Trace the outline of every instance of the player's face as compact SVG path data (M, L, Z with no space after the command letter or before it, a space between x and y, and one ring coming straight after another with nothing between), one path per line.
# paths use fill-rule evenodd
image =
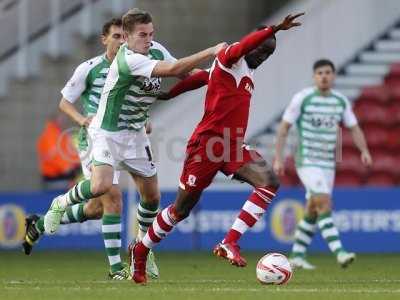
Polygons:
M262 44L255 49L248 53L245 57L247 63L250 68L255 69L259 66L271 55L272 55L276 47L276 40L273 38L269 38Z
M107 50L107 52L114 56L115 56L119 48L124 42L122 27L114 25L112 25L107 36L102 36L102 41L105 46L106 46Z
M147 23L149 24L136 24L131 32L127 33L127 37L128 45L129 49L142 54L147 55L151 46L153 39L154 32L154 28L152 23Z
M331 66L321 66L314 71L314 80L315 84L319 90L325 91L330 89L334 86L333 85L335 78L335 74Z

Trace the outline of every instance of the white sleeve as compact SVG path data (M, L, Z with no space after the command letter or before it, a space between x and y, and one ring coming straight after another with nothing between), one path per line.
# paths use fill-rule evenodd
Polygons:
M153 46L154 46L163 53L164 57L164 61L170 62L172 63L177 61L177 59L173 56L171 54L164 46L157 42L153 41Z
M127 65L128 63L129 70L131 75L137 76L141 76L145 77L150 78L153 70L155 66L159 61L157 60L152 60L149 58L143 55L135 53L129 53L125 54Z
M68 102L73 103L78 99L80 98L81 94L85 91L86 87L86 79L90 69L89 66L89 62L84 62L76 68L72 76L61 91L62 96L68 101Z
M303 99L304 98L301 93L297 93L292 99L289 105L285 110L283 115L282 120L288 122L289 124L293 124L296 122L300 115L301 111L301 107Z
M348 99L347 98L343 98L345 99L345 105L346 105L345 109L343 113L343 124L348 128L350 128L358 124L357 118L356 117L353 111L350 103Z

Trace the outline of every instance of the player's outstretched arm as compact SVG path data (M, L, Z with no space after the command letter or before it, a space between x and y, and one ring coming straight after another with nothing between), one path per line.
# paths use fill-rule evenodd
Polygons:
M161 94L161 95L156 98L159 100L169 100L178 96L179 95L189 91L197 89L203 86L208 84L209 74L207 71L201 70L189 76L179 82L174 86L173 86L169 92Z
M151 77L178 77L183 75L189 72L198 66L198 65L207 60L214 57L222 48L226 47L226 43L220 43L213 47L204 50L187 57L180 59L173 63L164 61L159 61L155 66L151 74Z
M243 56L247 54L256 48L260 45L267 39L273 36L277 32L281 30L287 30L293 27L301 26L301 23L294 21L305 13L301 13L293 16L289 15L284 18L280 24L267 27L257 31L252 32L241 39L241 41L232 45L218 55L218 58L223 65L230 67L235 63Z

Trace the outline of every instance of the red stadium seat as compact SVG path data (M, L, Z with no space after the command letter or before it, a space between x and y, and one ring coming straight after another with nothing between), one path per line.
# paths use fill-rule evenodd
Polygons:
M388 89L392 102L399 104L400 102L400 78L398 78L389 85L390 84L385 83Z
M373 125L369 125L371 126L363 126L364 133L369 147L374 148L379 148L386 147L386 143L388 139L388 130L379 126Z
M342 151L341 156L340 158L340 153L337 158L337 169L339 173L349 173L349 172L353 174L357 177L361 178L365 176L368 170L363 166L360 160L360 154L358 150L354 148L344 148Z
M338 186L358 186L362 185L363 181L363 180L358 174L351 171L341 171L337 173L335 180L335 185Z
M389 131L387 135L387 139L386 148L390 150L392 154L394 154L398 155L400 152L400 126Z
M341 134L338 138L338 140L341 136L341 143L342 147L352 147L353 145L353 141L352 136L350 130L344 127L341 127Z
M356 103L358 106L358 103L367 104L383 104L385 105L389 103L391 99L390 94L388 90L385 86L379 85L377 86L372 86L363 88L361 94L358 99Z
M400 79L400 62L396 63L395 63L391 65L389 73L387 76L399 77Z
M354 110L355 114L356 114L357 118L361 124L374 124L391 125L386 123L388 119L387 117L388 113L385 106L384 106L377 104L373 105L369 105L365 104L366 105L357 105Z
M285 174L286 174L291 177L297 177L297 174L295 166L295 160L293 156L288 156L285 161Z
M381 172L371 172L368 177L366 181L366 185L373 186L380 186L384 187L397 185L396 184L396 178L391 175L392 174Z
M396 156L395 156L391 154L387 151L382 150L379 152L372 152L373 162L372 168L371 169L372 173L386 173L394 177L396 177L400 174L400 170L397 166L399 161Z
M286 186L291 187L300 185L299 179L296 177L287 175L280 177L280 182L281 186Z

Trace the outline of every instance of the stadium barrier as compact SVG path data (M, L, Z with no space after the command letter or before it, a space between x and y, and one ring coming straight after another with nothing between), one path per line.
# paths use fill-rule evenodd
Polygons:
M346 249L357 252L400 252L400 188L364 188L360 189L344 188L337 188L334 193L334 205L335 209L334 218L337 226L341 233L342 240ZM211 190L204 193L203 198L190 217L177 226L174 232L158 246L158 250L210 250L224 235L230 227L243 203L249 194L251 190L231 191L215 191ZM280 251L286 252L290 249L296 224L303 214L304 191L299 188L283 188L268 210L266 216L242 238L241 243L242 247L247 250ZM26 214L35 213L44 213L53 198L57 193L0 193L0 249L17 249L24 234L24 219ZM57 234L51 237L44 237L38 245L37 250L103 249L103 243L101 233L101 220L61 226ZM131 239L128 233L134 231L133 227L134 209L136 204L134 199L128 200L127 194L124 194L124 206L123 225L123 246ZM316 252L327 252L328 248L318 233L309 250ZM174 200L175 192L165 191L162 194L162 205L166 206Z

